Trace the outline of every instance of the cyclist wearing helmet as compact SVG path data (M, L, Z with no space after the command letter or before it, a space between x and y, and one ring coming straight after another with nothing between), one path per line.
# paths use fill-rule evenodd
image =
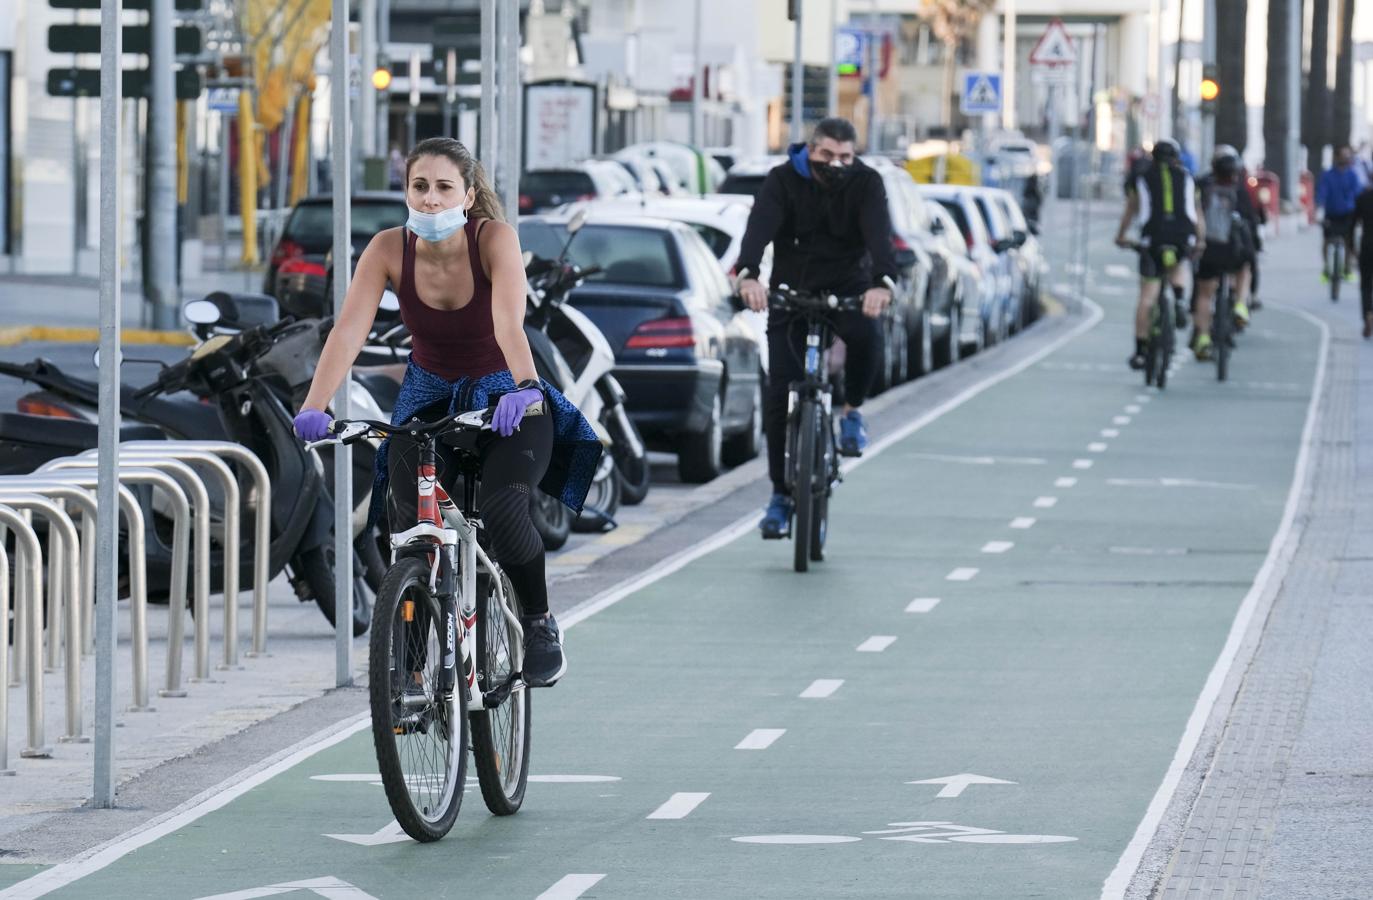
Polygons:
M1159 297L1162 277L1166 277L1176 284L1182 262L1194 245L1204 242L1204 227L1196 214L1194 185L1191 176L1181 164L1179 144L1165 137L1154 145L1152 163L1140 171L1128 186L1126 206L1116 236L1117 246L1131 247L1127 233L1133 222L1139 226L1141 238L1140 266L1141 284L1136 314L1135 349L1128 362L1132 369L1142 369L1145 361L1144 352L1150 326L1153 306Z
M1238 151L1230 145L1219 145L1212 156L1212 169L1198 182L1198 194L1206 238L1205 246L1197 267L1197 302L1195 312L1195 328L1191 345L1199 361L1209 359L1212 351L1210 332L1213 302L1222 274L1234 275L1234 314L1241 326L1248 322L1247 296L1249 287L1250 261L1256 251L1258 216L1241 176L1241 163Z

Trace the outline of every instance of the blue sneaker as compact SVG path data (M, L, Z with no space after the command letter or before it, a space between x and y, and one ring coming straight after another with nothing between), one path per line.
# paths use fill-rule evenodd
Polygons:
M864 449L868 446L869 442L864 420L860 412L856 410L852 410L842 417L840 424L840 451L843 456L860 457Z
M765 540L788 538L790 534L791 519L794 509L791 498L786 494L774 493L771 498L759 526Z

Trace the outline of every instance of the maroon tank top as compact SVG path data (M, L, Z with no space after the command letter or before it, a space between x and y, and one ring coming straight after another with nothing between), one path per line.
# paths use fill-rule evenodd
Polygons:
M412 360L422 368L452 382L464 377L480 377L508 367L503 353L495 338L492 310L492 286L482 267L478 245L479 223L470 219L465 226L474 289L471 301L459 309L443 310L426 304L418 297L414 277L416 235L405 229L401 283L397 292L402 320L412 335Z

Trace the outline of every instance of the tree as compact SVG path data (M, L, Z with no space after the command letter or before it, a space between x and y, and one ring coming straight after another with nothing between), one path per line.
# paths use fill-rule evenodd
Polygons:
M1354 0L1339 0L1338 38L1336 64L1331 141L1337 147L1350 144L1352 124L1352 93Z
M1330 0L1312 0L1312 9L1310 55L1306 92L1303 105L1302 142L1307 150L1307 169L1313 172L1319 172L1324 148L1329 142L1330 122L1330 92L1328 86L1329 26Z
M1221 91L1217 101L1215 139L1217 144L1230 144L1242 153L1247 142L1247 111L1245 93L1245 72L1247 9L1247 0L1215 0L1217 25L1216 48L1216 60Z
M944 44L944 63L942 117L949 136L954 135L953 98L955 94L955 77L958 49L963 42L974 37L982 16L994 8L997 0L922 0L921 14L929 23L934 36Z
M1289 166L1296 161L1288 160L1288 136L1291 126L1292 112L1288 87L1293 66L1299 65L1299 60L1292 58L1289 33L1292 4L1302 0L1268 0L1267 44L1268 48L1263 126L1265 153L1264 168L1279 174L1283 199L1292 200L1296 198L1295 186L1288 177ZM1295 45L1301 47L1300 35Z

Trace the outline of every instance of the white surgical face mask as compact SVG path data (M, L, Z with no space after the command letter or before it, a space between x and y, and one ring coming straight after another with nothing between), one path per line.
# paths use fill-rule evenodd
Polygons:
M425 213L407 206L409 214L406 227L420 238L431 243L442 241L455 233L467 223L466 210L461 206L443 210L437 213Z

